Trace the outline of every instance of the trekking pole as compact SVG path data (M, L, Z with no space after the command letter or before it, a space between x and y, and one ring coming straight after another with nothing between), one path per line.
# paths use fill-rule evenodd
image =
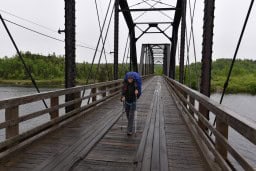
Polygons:
M125 112L125 101L123 101L122 114L121 128L122 131L123 123L123 116Z
M135 117L134 118L135 118L135 130L134 130L134 133L136 137L136 132L138 131L136 129L137 129L137 106L136 106L136 109L134 114L135 114ZM137 103L137 97L136 97L136 100L135 103ZM137 105L137 104L136 104Z

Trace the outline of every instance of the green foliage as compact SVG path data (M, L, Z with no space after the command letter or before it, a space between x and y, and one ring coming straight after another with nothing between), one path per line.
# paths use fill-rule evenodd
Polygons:
M162 75L163 73L163 69L162 65L158 64L157 63L154 67L155 76L156 75Z
M242 60L238 59L235 63L232 72L230 81L227 89L227 93L247 93L256 94L256 61L250 60ZM231 63L231 59L218 59L212 63L211 84L211 91L214 92L222 92L225 81L226 81L230 66ZM189 65L189 67L186 67L185 73L185 84L193 88L194 89L198 89L199 85L200 79L201 78L196 75L201 75L201 63L196 63L196 65L194 64ZM178 69L176 68L177 73L176 74L178 73ZM198 74L195 73L197 72Z
M35 79L41 80L62 79L64 75L64 58L60 56L55 56L55 54L44 56L37 54L32 54L29 52L25 52L27 53L22 53L23 58L29 70L32 74ZM6 80L27 80L29 79L29 75L27 74L21 61L17 55L13 56L15 57L10 58L4 57L6 58L0 58L0 78Z
M30 71L35 79L36 79L39 86L43 86L64 85L65 62L63 56L57 56L54 54L49 54L47 57L39 54L31 54L29 51L21 54L22 55ZM229 93L239 93L237 92L256 94L256 61L250 60L237 60L235 63L227 91ZM30 85L31 83L29 76L25 71L24 67L17 55L10 58L5 57L0 59L0 84ZM76 63L77 79L77 84L85 84L88 77L89 79L89 83L93 83L95 78L95 82L101 82L113 79L113 64L100 64L99 66L96 64L92 66L92 72L90 73L91 64L83 62L85 63ZM231 62L231 59L218 59L212 63L212 70L211 91L217 92L221 92L228 73ZM198 89L200 80L201 70L201 63L194 63L185 67L185 84L195 89ZM129 64L119 64L119 78L123 78L124 74L129 71ZM155 65L154 71L156 75L162 75L163 73L162 65ZM179 67L176 65L176 79L179 80ZM99 68L97 73L98 66Z

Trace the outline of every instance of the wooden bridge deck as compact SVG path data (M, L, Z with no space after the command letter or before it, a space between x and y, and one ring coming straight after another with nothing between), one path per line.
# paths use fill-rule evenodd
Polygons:
M122 105L119 101L119 97L108 101L69 124L65 125L61 128L40 138L25 148L1 160L1 165L0 170L112 170L189 170L209 170L193 138L185 124L174 102L169 93L162 77L154 77L144 83L144 87L143 94L138 101L137 108L138 113L137 120L137 133L129 138L126 134L126 126L127 122L125 116L122 119Z

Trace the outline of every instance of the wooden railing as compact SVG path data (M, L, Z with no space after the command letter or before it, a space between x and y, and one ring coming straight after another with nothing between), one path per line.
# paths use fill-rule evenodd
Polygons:
M78 86L73 88L63 89L55 91L47 92L20 97L2 100L0 102L0 110L4 110L5 116L5 121L0 123L0 130L5 129L5 139L0 144L0 152L3 152L17 144L18 144L43 132L48 129L61 123L81 113L114 96L119 94L121 90L123 79L118 80L100 83L83 86ZM50 115L50 119L44 123L37 126L22 133L20 133L19 128L21 123L27 121L37 118L44 115ZM37 111L20 116L19 109L21 105L26 107L26 105L31 104L35 102L39 102L44 99L49 104L48 108L42 109L38 109ZM75 99L71 101L60 103L60 97L64 98L67 94L76 94ZM75 106L72 111L65 112L60 116L60 109L65 108L70 106ZM82 97L83 91L86 91L88 95ZM143 80L144 79L150 76L142 76Z
M256 126L255 122L248 119L236 113L205 96L200 93L189 88L178 82L167 77L165 77L166 83L168 84L174 98L178 100L175 101L181 106L181 110L190 125L192 122L193 127L200 138L215 157L215 160L223 170L232 170L232 167L228 163L227 156L228 152L240 165L244 170L249 171L255 170L256 168L251 165L230 143L228 139L228 128L231 127L236 131L243 137L247 139L254 145L256 145ZM195 105L195 100L202 105L207 109L214 115L216 116L216 128L200 113L198 109ZM199 120L209 131L205 132L198 124ZM216 139L212 139L207 132L212 132L215 138Z

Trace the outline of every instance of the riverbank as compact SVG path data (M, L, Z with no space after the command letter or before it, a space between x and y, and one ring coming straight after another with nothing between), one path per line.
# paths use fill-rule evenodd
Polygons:
M245 93L248 94L256 95L256 79L255 74L250 74L245 76L241 76L231 77L231 78L229 82L228 87L226 91L226 93L231 94ZM211 91L214 92L221 93L223 89L225 81L226 81L226 77L223 77L219 76L214 78L213 79L211 83L212 84Z
M54 79L52 80L36 80L36 83L38 87L47 88L64 88L65 85L64 80L58 79ZM8 86L25 87L33 87L31 80L0 80L0 86ZM84 80L77 80L77 85L85 85L86 81ZM93 80L90 80L88 84L93 83Z
M246 77L236 77L232 78L228 86L226 93L231 94L235 94L242 93L256 95L256 79L251 78L255 76L250 76L250 75ZM47 88L64 88L64 80L58 79L53 79L51 80L36 80L38 87ZM0 86L6 86L27 87L33 87L32 81L28 80L0 80ZM212 80L211 91L213 93L221 93L223 90L223 86L226 78L224 77L216 77ZM77 85L85 85L86 81L84 80L77 80ZM93 83L93 80L89 80L89 84Z

